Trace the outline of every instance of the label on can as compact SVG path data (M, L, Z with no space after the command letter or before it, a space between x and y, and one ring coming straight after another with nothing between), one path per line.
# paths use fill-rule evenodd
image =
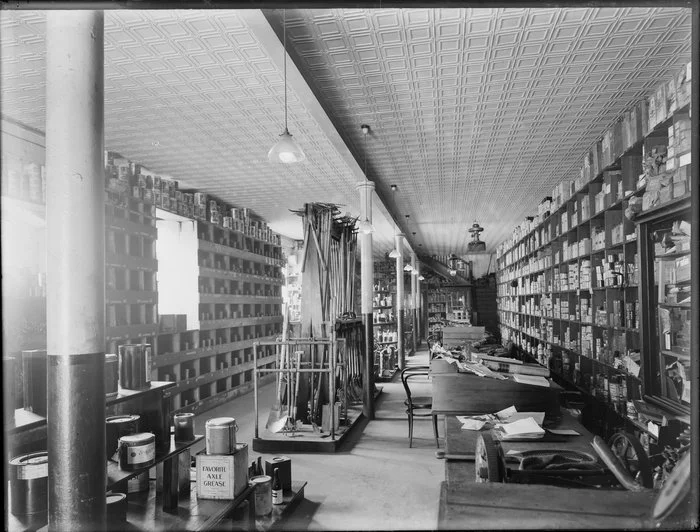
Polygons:
M153 442L144 445L134 446L125 446L124 453L127 465L137 465L149 462L155 460L155 446Z

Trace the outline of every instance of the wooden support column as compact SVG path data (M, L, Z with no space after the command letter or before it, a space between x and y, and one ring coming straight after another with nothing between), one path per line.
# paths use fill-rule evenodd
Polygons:
M418 261L415 253L411 253L411 265L413 269L411 277L411 308L412 330L412 351L415 355L417 348L417 311L418 289L418 273Z
M401 232L396 232L395 237L395 247L399 255L396 259L396 310L397 330L398 342L397 346L398 352L398 363L401 370L405 368L406 357L405 350L403 330L404 308L404 273L403 269L404 265L403 242L404 236Z
M372 234L359 231L361 266L361 309L365 331L365 361L363 371L364 394L363 403L363 414L370 420L375 418L374 405L374 388L373 309L373 285L374 281L373 260L373 249ZM356 187L360 195L360 220L366 220L372 223L372 198L375 187L374 183L370 181L358 182Z
M416 289L415 293L416 320L416 334L415 332L417 346L421 344L422 330L422 318L423 314L422 309L422 296L421 298L422 290L422 284L420 279L421 273L421 263L417 261Z
M103 155L104 99L103 53L104 45L104 16L102 11L47 11L46 103L47 231L47 299L48 409L47 420L49 479L49 502L48 525L50 531L102 530L105 525L106 464L105 460L104 323L105 298L104 293L105 252L104 247L104 172Z

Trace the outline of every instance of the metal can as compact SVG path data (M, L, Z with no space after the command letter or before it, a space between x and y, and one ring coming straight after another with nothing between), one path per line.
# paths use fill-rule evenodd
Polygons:
M10 467L11 514L19 516L38 514L48 511L48 454L46 450L13 458L9 461Z
M126 522L127 508L127 496L123 493L110 493L106 495L106 507L107 523Z
M272 510L272 480L270 476L264 475L251 477L250 482L255 487L255 512L256 516L264 516L270 514Z
M155 463L155 435L151 433L138 433L124 436L119 438L119 465L122 470L131 471L151 466Z
M138 433L139 429L140 415L117 415L107 417L105 421L106 429L106 452L107 458L118 462L118 450L120 437Z
M104 384L106 397L115 397L118 393L118 356L115 354L105 354L105 380Z
M178 413L173 416L174 436L176 442L190 441L194 439L194 413Z
M236 449L236 433L238 429L235 418L229 417L220 417L207 420L205 424L205 440L206 454L220 454L229 455L234 453Z
M149 473L150 472L146 471L132 478L127 481L127 493L136 493L143 492L148 490L150 486L149 481Z

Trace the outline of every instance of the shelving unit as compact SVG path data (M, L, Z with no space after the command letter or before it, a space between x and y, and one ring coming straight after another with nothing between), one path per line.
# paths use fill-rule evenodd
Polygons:
M155 242L157 237L155 205L133 197L116 196L107 192L105 206L105 328L106 353L118 353L118 345L129 343L146 343L153 344L158 328L158 296L156 280L158 265Z
M197 310L200 328L159 335L154 365L159 378L177 382L172 391L174 411L200 413L252 389L253 359L253 345L255 341L274 340L282 332L281 289L285 281L280 271L282 260L280 244L241 231L227 228L201 220L196 220L198 281ZM271 348L267 348L260 354L259 367L270 367L274 362L274 354Z
M580 177L571 182L563 182L540 204L538 214L515 229L511 240L500 245L497 252L497 293L500 328L504 342L510 339L524 354L534 357L570 386L587 394L600 407L591 422L598 433L609 433L614 427L634 422L633 404L649 392L652 367L658 367L651 345L656 345L644 330L654 321L650 317L649 293L653 291L653 258L645 251L647 232L638 232L636 212L655 208L672 209L671 205L688 201L689 179L688 86L674 85L678 93L664 89L663 94L642 102L623 116L586 155ZM643 213L638 220L654 219ZM648 271L642 279L640 264Z
M373 317L375 364L375 379L379 381L391 380L396 371L398 360L398 332L396 306L396 267L393 261L388 260L374 263Z

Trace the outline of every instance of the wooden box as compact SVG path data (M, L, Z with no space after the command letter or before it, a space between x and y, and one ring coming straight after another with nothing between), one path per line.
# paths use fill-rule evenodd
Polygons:
M233 499L244 490L248 482L248 443L237 443L235 453L231 455L208 455L203 451L196 455L196 489L197 497L201 499Z

